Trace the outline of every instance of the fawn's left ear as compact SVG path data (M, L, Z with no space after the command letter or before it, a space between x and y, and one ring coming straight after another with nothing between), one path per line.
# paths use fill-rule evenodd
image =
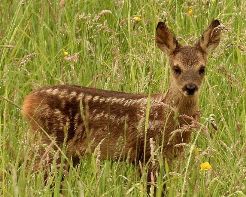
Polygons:
M164 22L159 22L156 28L156 43L159 48L163 51L169 55L171 55L176 49L180 47L180 46L174 35L169 29Z
M202 36L196 44L196 46L200 48L203 52L208 53L217 47L220 41L221 33L222 28L220 23L219 20L213 20L210 25L204 32L202 35Z

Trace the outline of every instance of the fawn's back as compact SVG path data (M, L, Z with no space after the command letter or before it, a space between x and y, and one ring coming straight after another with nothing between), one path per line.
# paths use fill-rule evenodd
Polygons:
M149 98L145 95L137 94L131 94L94 89L75 86L70 86L63 85L44 88L36 91L26 97L23 107L23 114L28 117L34 130L46 131L48 135L55 138L57 143L61 145L65 139L69 146L68 150L72 155L76 154L83 155L88 151L93 150L100 144L100 149L103 150L101 157L127 158L134 160L138 157L142 156L140 152L144 145L144 126L147 114L149 121L148 132L148 139L156 136L156 131L160 134L162 128L167 126L167 122L171 122L174 113L173 109L160 101L160 97L156 96ZM149 104L151 107L148 116L146 110ZM169 115L170 121L165 121Z

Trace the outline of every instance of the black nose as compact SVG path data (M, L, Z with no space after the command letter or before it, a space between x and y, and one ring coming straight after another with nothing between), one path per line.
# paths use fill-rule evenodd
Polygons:
M188 95L193 95L198 88L197 85L196 85L192 83L185 85L183 89Z

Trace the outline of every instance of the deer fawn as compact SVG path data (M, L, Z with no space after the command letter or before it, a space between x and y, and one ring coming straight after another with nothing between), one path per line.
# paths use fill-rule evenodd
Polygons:
M171 69L171 77L169 89L165 95L161 94L148 95L140 94L133 94L110 91L67 85L61 85L42 88L31 93L25 98L22 110L23 115L28 119L34 131L41 131L38 133L43 133L42 138L47 143L51 143L53 139L58 147L65 143L67 147L66 154L70 157L74 157L78 158L89 152L93 152L97 146L100 148L100 159L126 159L131 162L145 162L149 160L151 156L151 139L157 145L161 147L161 152L164 158L171 160L182 152L182 147L178 144L188 143L191 135L192 128L188 127L192 124L192 118L198 120L198 98L199 90L205 74L205 66L207 62L208 53L219 44L221 31L219 20L213 20L202 36L194 46L181 46L168 28L163 22L159 22L156 29L156 43L159 48L168 55ZM189 126L182 130L185 126Z

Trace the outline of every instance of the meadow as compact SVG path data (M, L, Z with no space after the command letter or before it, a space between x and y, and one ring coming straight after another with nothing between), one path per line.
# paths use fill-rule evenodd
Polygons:
M103 89L136 93L164 93L168 86L169 80L169 66L167 57L156 47L154 38L156 25L159 21L166 21L167 25L174 31L181 44L193 44L213 19L219 19L225 26L220 44L210 56L206 71L206 77L200 94L201 123L206 129L194 132L192 140L187 146L184 158L176 160L173 166L165 166L165 173L159 174L157 184L160 188L165 179L167 187L167 196L246 196L246 45L246 1L236 0L188 0L150 0L80 0L76 1L68 0L53 1L47 0L40 1L34 0L2 0L0 4L0 185L0 196L60 196L61 192L65 196L147 196L146 189L146 175L143 168L143 176L139 176L135 167L126 162L98 161L96 154L83 158L78 166L72 167L63 179L63 172L53 165L53 172L45 184L43 171L32 173L29 155L33 148L28 141L30 130L20 111L24 96L33 90L43 86L59 84L72 84ZM211 169L204 170L199 166L205 162L209 162Z

